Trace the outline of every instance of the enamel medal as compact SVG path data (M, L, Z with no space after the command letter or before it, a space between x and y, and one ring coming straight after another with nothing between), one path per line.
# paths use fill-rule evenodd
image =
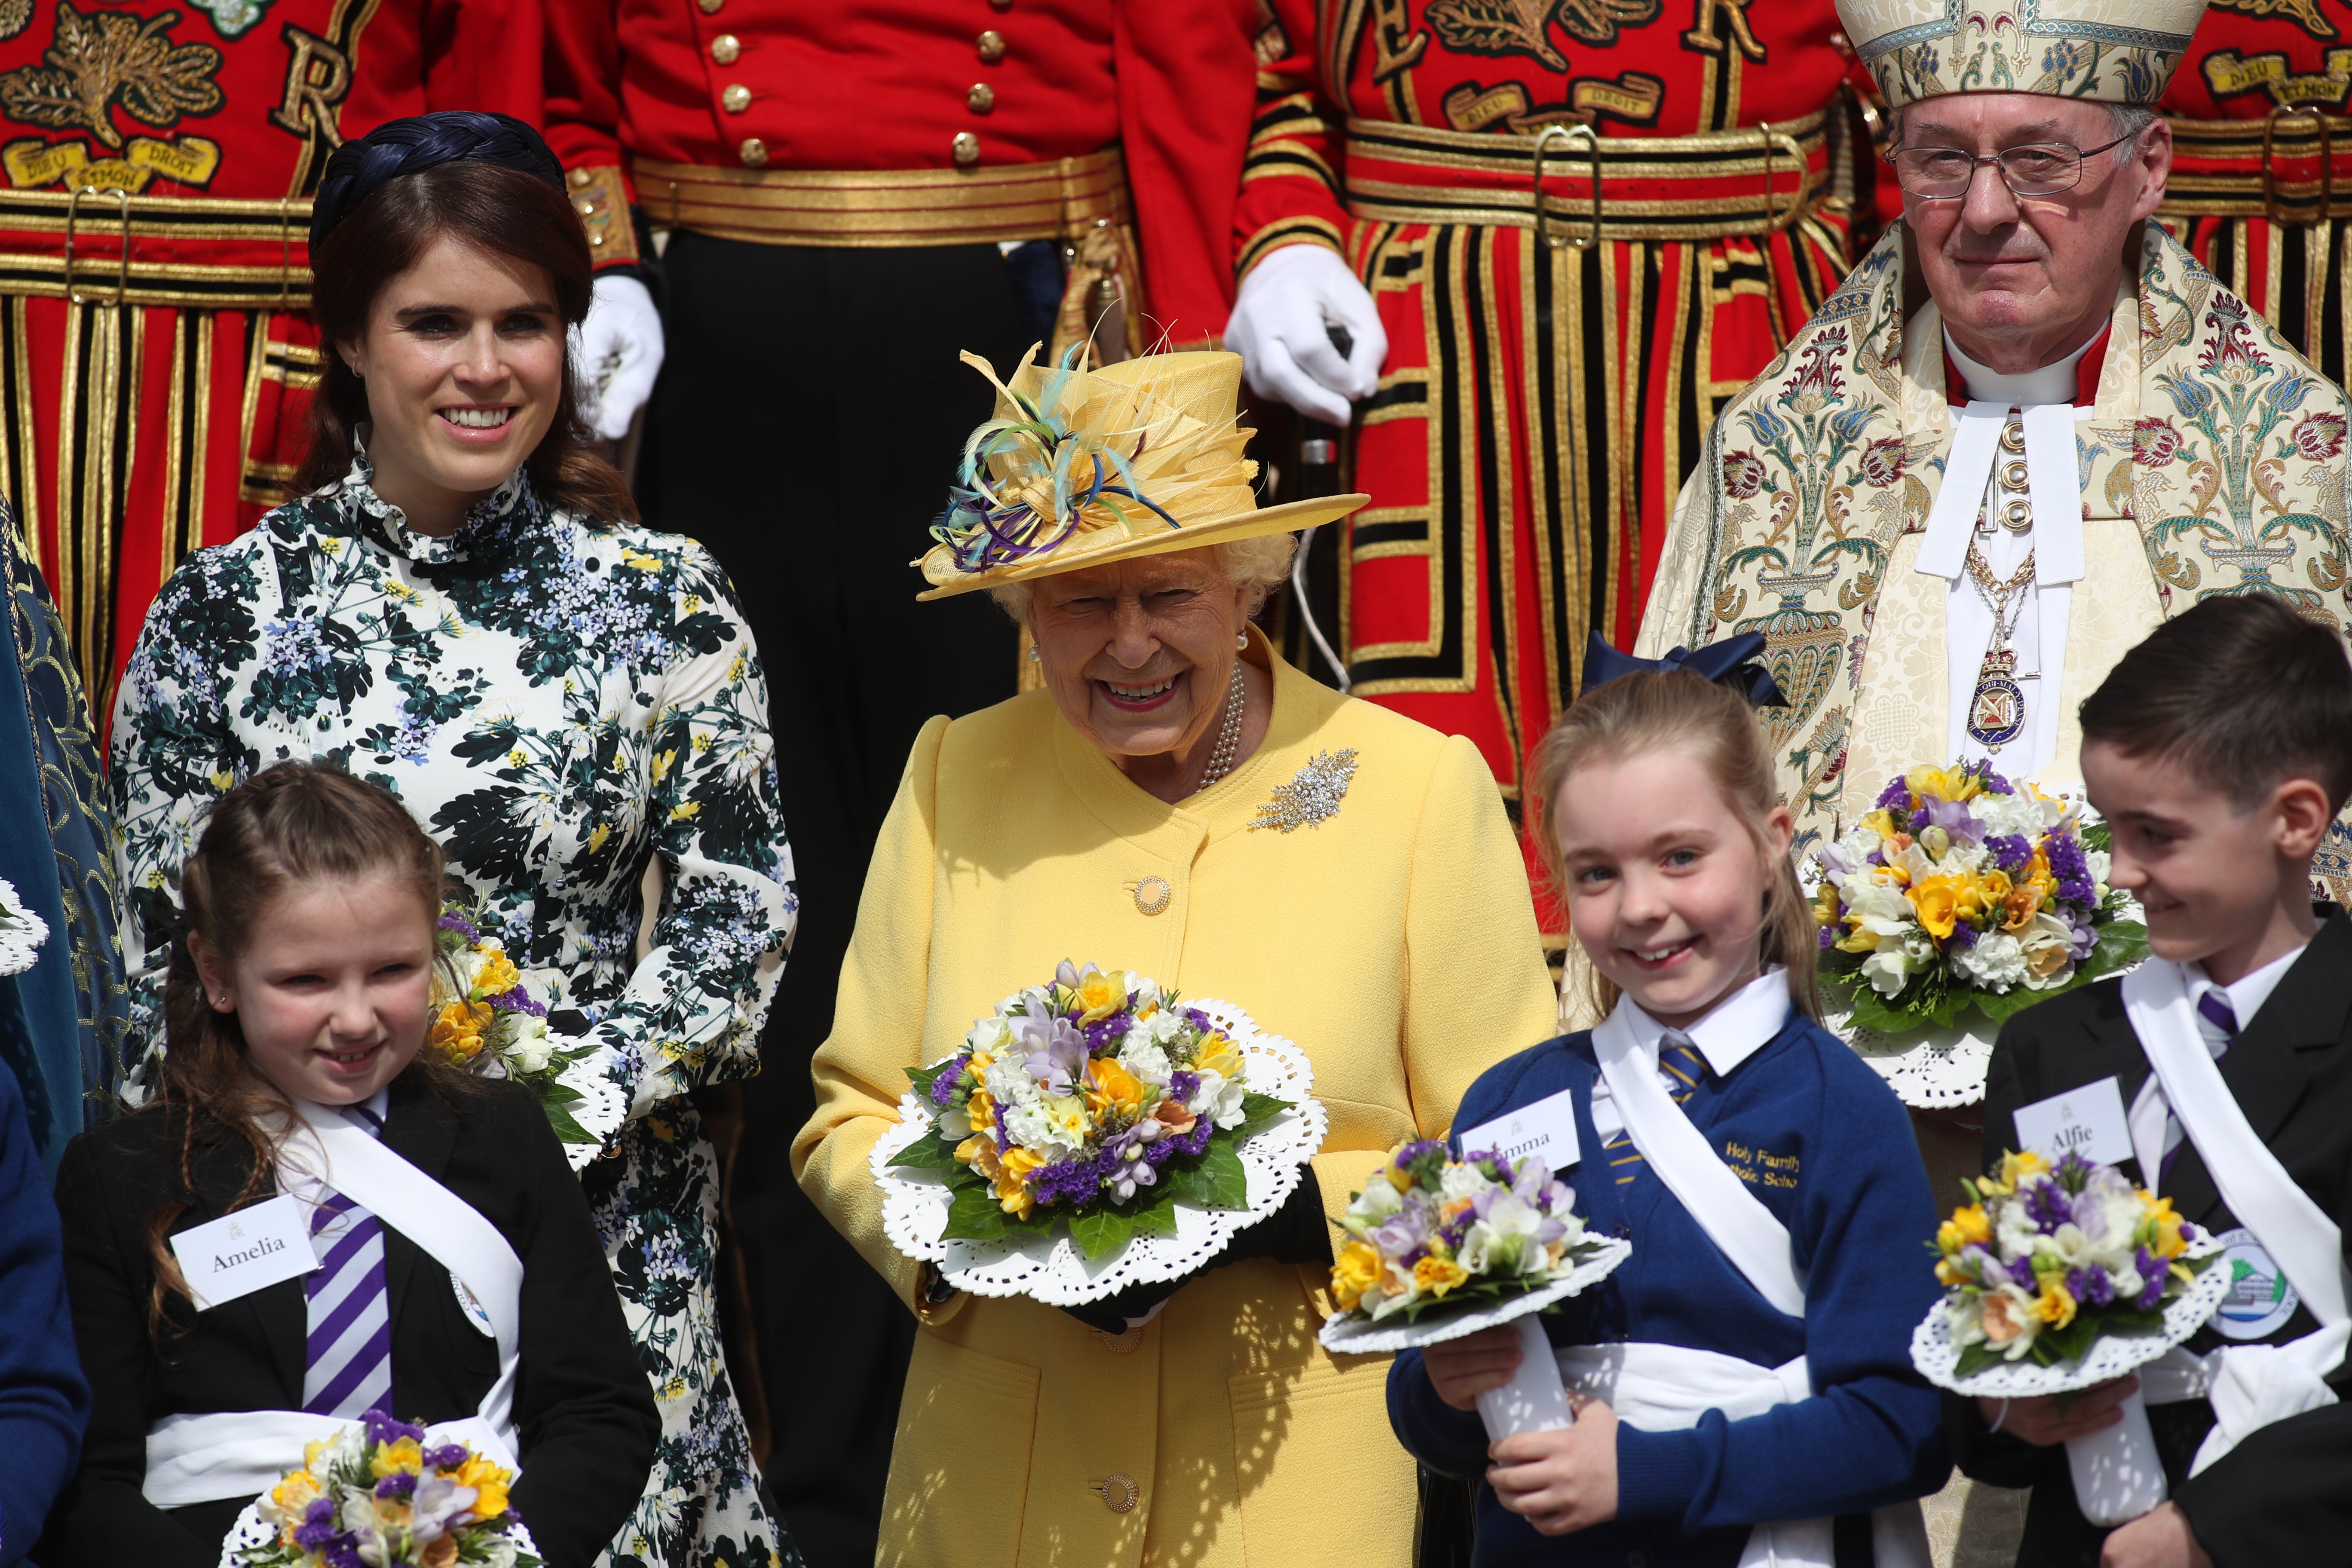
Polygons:
M2009 648L1996 647L1987 651L1972 697L1966 732L1990 753L1996 753L2022 731L2026 717L2022 689L2013 676L2018 656Z

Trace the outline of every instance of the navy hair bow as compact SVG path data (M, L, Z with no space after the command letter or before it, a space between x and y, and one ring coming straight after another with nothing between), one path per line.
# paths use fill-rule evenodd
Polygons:
M1767 647L1764 636L1752 630L1690 651L1678 645L1659 659L1643 658L1620 652L1596 631L1590 632L1585 658L1583 690L1588 692L1610 681L1636 672L1689 669L1709 680L1728 684L1739 690L1752 707L1788 706L1786 699L1769 670L1755 661Z
M560 190L563 188L562 166L540 133L521 119L493 111L445 110L388 121L360 140L345 142L330 157L314 198L310 243L314 253L336 226L369 195L393 179L459 160L482 160L534 175Z

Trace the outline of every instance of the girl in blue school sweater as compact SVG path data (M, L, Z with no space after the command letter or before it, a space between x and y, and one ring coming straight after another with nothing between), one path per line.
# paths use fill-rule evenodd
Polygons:
M1633 1240L1632 1257L1608 1279L1543 1321L1575 1387L1613 1357L1593 1346L1681 1346L1667 1358L1765 1382L1754 1369L1780 1368L1790 1391L1732 1398L1738 1419L1712 1406L1665 1413L1625 1384L1626 1419L1600 1398L1581 1401L1572 1427L1487 1442L1475 1396L1507 1381L1519 1358L1515 1324L1399 1356L1388 1384L1392 1425L1408 1449L1441 1474L1478 1478L1476 1568L1534 1563L1735 1568L1766 1521L1827 1521L1772 1539L1824 1568L1926 1568L1925 1541L1912 1500L1938 1489L1949 1472L1937 1394L1912 1371L1908 1339L1938 1293L1927 1247L1937 1216L1905 1109L1877 1075L1819 1022L1812 985L1818 939L1789 859L1791 833L1761 731L1741 694L1686 667L1640 664L1604 651L1630 673L1588 689L1543 743L1535 777L1548 829L1541 847L1592 969L1601 1006L1613 1009L1708 1147L1787 1231L1795 1282L1780 1285L1783 1311L1721 1251L1626 1135L1589 1031L1557 1038L1502 1062L1477 1079L1455 1116L1457 1148L1487 1122L1554 1096L1570 1096L1580 1159L1560 1172L1591 1228ZM1717 644L1692 662L1737 663L1753 649Z

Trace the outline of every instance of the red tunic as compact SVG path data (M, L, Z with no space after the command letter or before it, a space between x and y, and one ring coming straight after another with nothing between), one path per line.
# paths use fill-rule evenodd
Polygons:
M2330 378L2342 382L2347 374L2344 249L2352 203L2352 4L2345 0L2214 0L2159 106L2175 122L2175 167L2159 216L2223 282L2263 313ZM2315 111L2329 124L2325 166ZM2263 144L2266 124L2271 139L2267 182Z
M1186 342L1221 334L1233 288L1224 246L1250 115L1248 0L568 0L549 9L547 133L568 169L595 170L637 159L739 169L887 172L1045 163L1121 146L1137 217L1152 313ZM976 157L957 158L959 134L976 139Z
M1240 270L1279 245L1317 242L1342 251L1374 295L1391 345L1379 392L1361 409L1352 439L1352 487L1373 500L1348 526L1341 579L1346 653L1358 693L1478 743L1508 799L1517 800L1523 762L1576 689L1588 628L1630 647L1677 493L1717 407L1758 374L1843 273L1854 154L1838 92L1855 67L1829 0L1568 0L1527 5L1470 0L1273 0L1261 24L1258 119L1234 229ZM1558 126L1589 128L1609 153L1601 191L1604 239L1591 246L1593 150ZM1541 233L1531 216L1538 140L1547 201ZM1761 134L1766 123L1801 138L1796 153ZM1801 162L1816 194L1798 206Z
M335 144L390 119L443 107L496 108L535 120L541 97L534 0L127 0L110 5L35 0L0 49L0 487L15 504L30 552L50 580L101 714L155 590L186 551L234 536L277 501L303 453L307 392L316 382L317 340L306 315L308 197ZM70 202L75 285L84 302L68 303L63 267ZM128 192L130 267L123 270L123 207Z

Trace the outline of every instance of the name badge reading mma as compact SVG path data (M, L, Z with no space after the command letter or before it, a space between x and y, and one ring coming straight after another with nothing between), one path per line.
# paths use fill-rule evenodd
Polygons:
M1572 1092L1565 1090L1518 1108L1460 1134L1460 1146L1465 1154L1494 1152L1512 1165L1530 1155L1540 1155L1547 1169L1556 1172L1578 1163L1580 1153Z
M2054 1163L2070 1152L2101 1163L2116 1164L2134 1157L2126 1115L2116 1079L2112 1075L2015 1110L2014 1121L2018 1150L2040 1152ZM2152 1179L2152 1173L2143 1172L2143 1180Z
M273 1284L307 1274L320 1266L307 1231L305 1207L291 1195L281 1195L173 1235L169 1242L198 1309L206 1310Z

